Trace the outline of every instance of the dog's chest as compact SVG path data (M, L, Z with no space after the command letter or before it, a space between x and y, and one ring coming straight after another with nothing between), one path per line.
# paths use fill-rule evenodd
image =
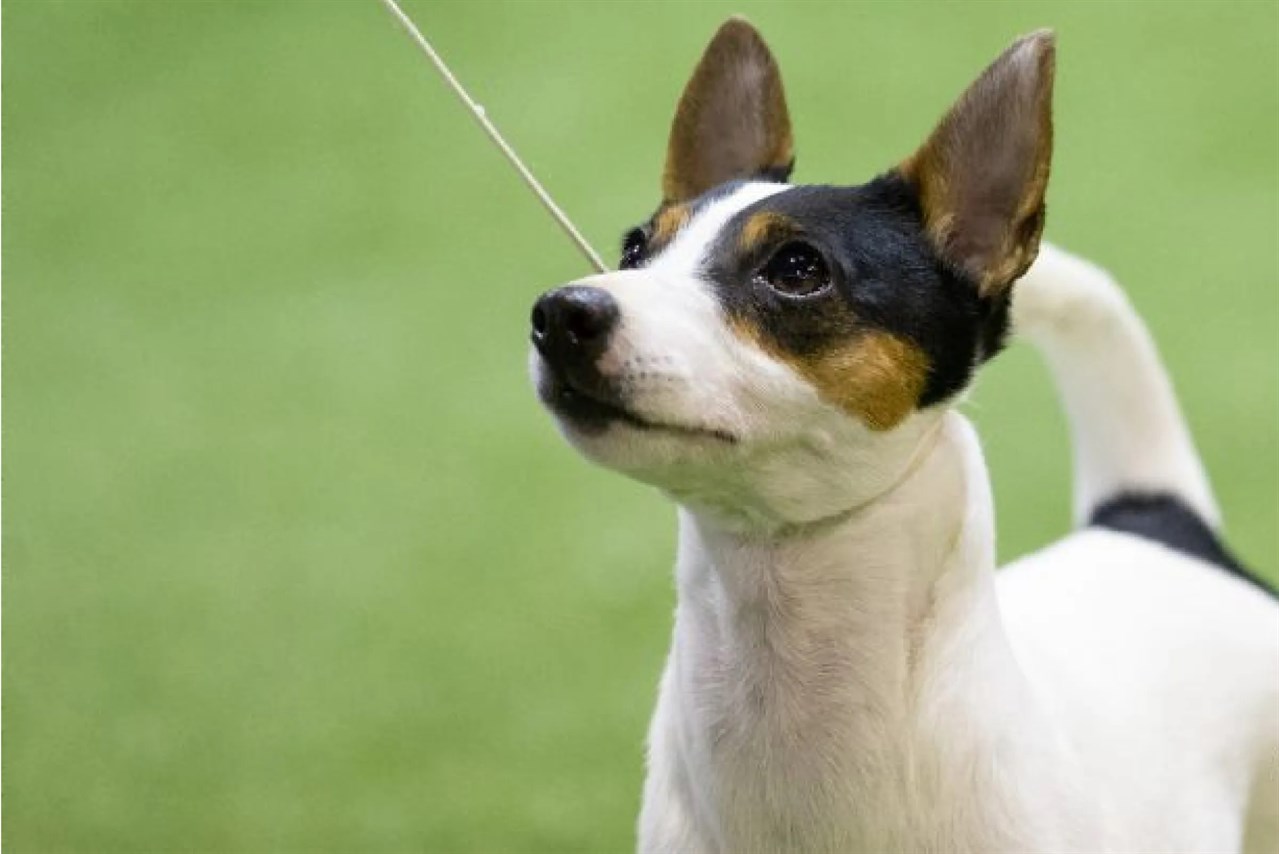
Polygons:
M900 830L899 821L885 813L884 808L898 799L889 793L904 791L904 781L897 778L902 763L893 757L892 738L869 744L852 733L887 730L886 723L870 710L850 714L847 710L796 708L795 698L764 690L752 690L744 702L732 701L732 709L710 705L699 744L692 751L690 767L694 791L710 802L704 805L726 850L758 851L870 850L879 848Z
M686 778L691 813L715 851L990 850L1018 835L1015 798L967 747L986 738L981 701L960 687L973 683L967 659L951 657L949 639L966 624L941 611L926 614L927 634L890 584L866 585L875 564L862 573L825 571L842 552L823 549L802 553L802 563L772 553L765 568L735 553L736 583L719 571L699 576L688 563L683 567L675 643L659 715L674 736L659 740L681 754L661 767L677 767ZM975 802L988 806L999 819L972 808Z
M679 703L686 754L684 765L697 798L706 800L696 812L709 817L725 850L870 850L887 845L905 833L908 745L900 676L887 671L885 663L905 656L883 649L893 641L849 631L846 611L849 600L832 593L831 597L781 597L758 602L717 618L680 626Z
M840 644L811 649L720 651L719 662L698 671L697 684L685 681L680 699L683 761L696 807L691 812L706 824L705 833L721 851L888 851L1011 850L1009 840L1019 835L1013 814L1021 812L1020 804L966 756L947 747L945 732L926 732L915 708L894 691L864 679L874 653ZM929 717L948 719L960 730L970 730L968 711L956 709L954 717L936 710ZM1004 816L996 821L973 806L979 803Z

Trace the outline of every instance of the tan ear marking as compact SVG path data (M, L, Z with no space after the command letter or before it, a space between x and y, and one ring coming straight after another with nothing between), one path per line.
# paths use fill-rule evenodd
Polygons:
M941 256L974 279L985 296L999 293L1024 273L1036 256L1044 218L1044 199L1050 171L1053 132L1051 106L1055 64L1055 38L1045 29L1018 40L990 65L956 102L918 151L900 166L900 172L917 190L928 234Z
M791 128L780 73L772 55L759 33L744 18L734 17L726 21L713 36L680 99L672 125L662 181L663 198L668 202L687 201L726 181L788 171L793 159Z

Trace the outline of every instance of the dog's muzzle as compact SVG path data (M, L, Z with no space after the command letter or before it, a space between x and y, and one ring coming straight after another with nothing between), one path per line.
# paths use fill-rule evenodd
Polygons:
M571 285L553 290L540 297L533 306L531 318L531 341L556 379L577 392L593 397L606 399L612 396L597 366L598 360L607 350L610 338L618 323L620 312L618 305L611 295L600 288Z
M595 287L570 285L545 293L534 305L531 318L531 341L541 357L545 370L539 378L537 391L542 401L561 417L569 419L577 428L590 432L602 430L615 420L628 418L628 411L618 388L600 372L598 362L609 347L611 337L619 323L620 311L618 304L608 292Z

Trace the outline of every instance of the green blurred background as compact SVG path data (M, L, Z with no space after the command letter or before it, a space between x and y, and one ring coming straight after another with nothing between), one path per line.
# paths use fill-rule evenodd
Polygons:
M566 448L535 404L524 374L527 310L537 292L587 271L377 2L7 2L3 5L5 284L4 842L11 851L621 851L631 847L644 732L667 639L672 602L673 511L657 493L589 467ZM746 11L770 38L787 80L799 146L798 180L859 182L912 150L952 98L1015 34L1047 24L1060 30L1057 148L1048 236L1116 271L1160 340L1225 507L1232 544L1271 580L1279 567L1279 4L1003 4L415 3L406 6L595 244L614 256L617 234L652 209L672 106L707 37L729 12ZM968 408L983 428L997 491L1003 559L1029 551L1068 529L1068 449L1054 394L1034 355L1015 347L986 373Z

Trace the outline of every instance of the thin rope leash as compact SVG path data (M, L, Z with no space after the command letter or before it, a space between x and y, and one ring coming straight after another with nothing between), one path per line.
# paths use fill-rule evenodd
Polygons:
M596 271L605 274L609 269L561 209L537 180L489 119L483 107L472 99L443 60L395 0L382 0L383 4L391 13L432 63L442 77L542 204Z

